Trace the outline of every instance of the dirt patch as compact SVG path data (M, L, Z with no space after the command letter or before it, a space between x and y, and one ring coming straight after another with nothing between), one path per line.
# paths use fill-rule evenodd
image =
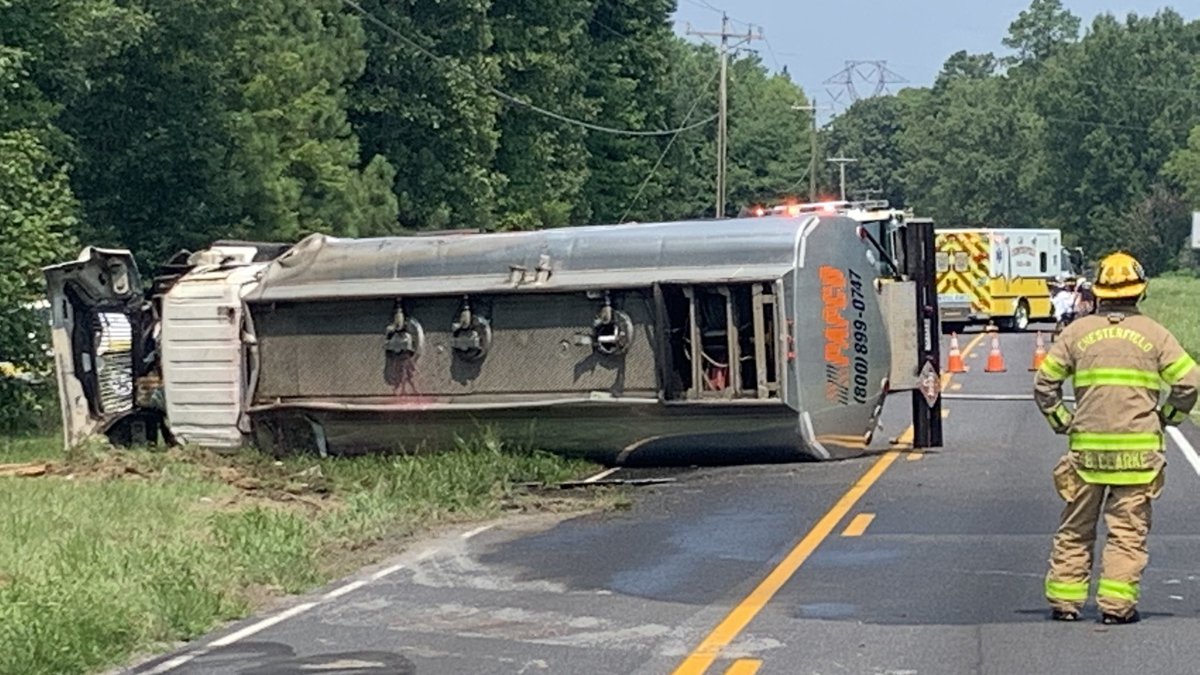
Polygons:
M20 464L0 464L0 477L35 477L45 475L48 471L50 465L46 463L24 463Z
M212 501L215 505L225 508L241 508L255 502L269 502L320 511L336 506L331 481L323 475L318 464L298 472L276 461L249 461L204 450L175 448L162 453L148 453L115 449L78 455L65 461L43 463L22 468L12 465L12 475L44 476L68 480L90 481L167 479L185 469L197 478L227 485L235 494Z

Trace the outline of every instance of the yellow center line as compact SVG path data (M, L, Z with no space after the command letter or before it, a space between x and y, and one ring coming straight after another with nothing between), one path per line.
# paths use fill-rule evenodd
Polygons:
M725 675L755 675L763 663L761 660L753 659L738 659L725 671Z
M882 455L842 496L756 588L728 613L725 617L686 658L671 675L702 675L714 662L720 653L752 620L831 533L842 519L871 487L899 457L900 451L890 450ZM965 356L986 337L987 333L979 333L962 352ZM899 438L907 438L910 445L913 438L913 428L911 424ZM954 375L950 373L945 373L942 380L943 390Z
M838 523L899 456L899 452L887 451L868 470L813 527L795 547L742 602L738 604L683 662L675 671L673 675L701 675L714 662L720 651L732 641L790 578L834 529Z
M842 532L842 537L859 537L866 531L870 524L874 519L876 515L869 513L860 513L854 517Z

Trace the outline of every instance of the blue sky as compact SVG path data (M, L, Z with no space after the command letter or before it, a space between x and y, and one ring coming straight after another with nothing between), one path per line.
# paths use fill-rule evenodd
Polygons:
M683 34L689 21L696 30L716 31L720 26L722 9L728 12L737 29L745 31L747 21L760 26L768 41L751 43L771 69L786 64L792 77L811 96L816 93L819 106L832 104L826 89L840 89L823 83L845 67L845 60L886 60L887 68L913 85L930 85L946 58L959 49L977 52L1007 53L1001 42L1011 21L1029 4L1029 0L837 0L833 2L785 0L678 0L675 29ZM1130 12L1149 16L1168 6L1191 19L1200 18L1200 0L1065 0L1063 5L1082 18L1085 28L1097 14L1110 13L1123 17ZM855 79L859 91L870 90L862 79ZM893 92L906 85L889 85Z

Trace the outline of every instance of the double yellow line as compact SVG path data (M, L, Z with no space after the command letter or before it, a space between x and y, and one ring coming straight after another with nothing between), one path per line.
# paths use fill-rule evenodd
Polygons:
M703 675L718 657L720 653L751 621L833 531L838 524L878 479L885 473L901 454L897 449L885 453L857 480L808 532L804 537L750 594L738 604L686 658L674 671L672 675ZM962 352L966 357L987 334L979 333ZM901 442L906 436L911 443L913 431L911 425L900 437ZM942 382L943 390L949 383L954 374L944 373Z

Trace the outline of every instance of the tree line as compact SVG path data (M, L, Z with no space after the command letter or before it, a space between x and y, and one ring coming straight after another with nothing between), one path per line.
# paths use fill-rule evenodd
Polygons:
M82 244L131 248L146 271L181 249L195 250L220 237L293 242L313 231L342 236L374 236L446 228L515 229L714 216L718 55L713 46L686 42L671 31L675 0L439 0L0 0L0 261L0 362L43 368L36 317L23 305L44 295L40 267L74 255ZM1155 273L1187 263L1181 249L1191 207L1200 204L1200 24L1167 9L1151 17L1097 17L1087 29L1055 0L1034 0L1009 29L1010 56L961 52L950 56L934 85L857 102L818 132L817 178L823 195L837 190L837 178L823 158L840 154L859 158L847 169L851 192L865 188L947 225L1056 226L1089 251L1128 245ZM793 108L811 101L786 72L772 72L755 53L734 53L729 70L728 216L747 205L807 195L812 127L808 115ZM0 426L23 417L22 406L0 404ZM0 400L11 400L12 382L0 377Z
M691 45L671 32L675 0L295 0L0 0L0 260L0 360L27 369L42 364L36 316L23 305L44 296L40 266L72 257L83 244L131 248L146 272L182 248L194 250L220 237L292 242L313 231L343 236L372 236L442 228L516 229L663 219L712 213L717 57L712 47ZM770 73L755 57L740 57L730 68L730 203L764 199L784 191L807 162L809 127L789 107L806 99L786 74ZM12 400L14 382L0 377L0 399ZM1 407L10 423L25 414L15 405Z
M832 121L822 136L830 152L861 158L847 169L849 183L881 191L889 200L934 217L941 225L1062 228L1071 245L1080 245L1093 258L1120 247L1132 251L1153 275L1195 264L1188 243L1192 208L1200 209L1200 20L1189 20L1168 8L1149 16L1097 15L1087 27L1057 0L1036 0L1012 22L1004 42L1012 55L959 52L949 56L932 87L903 89L897 96L860 100Z

